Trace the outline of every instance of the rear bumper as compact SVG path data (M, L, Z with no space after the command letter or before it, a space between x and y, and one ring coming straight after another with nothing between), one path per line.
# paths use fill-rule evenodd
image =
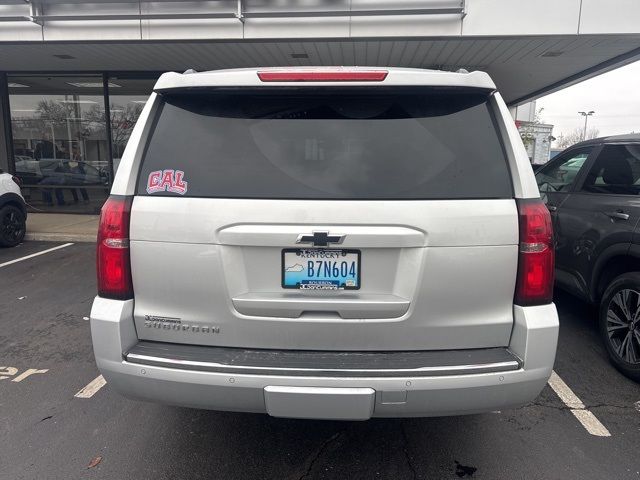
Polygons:
M520 361L518 367L468 373L443 374L415 373L404 376L385 376L382 372L371 376L356 376L310 373L282 374L233 371L213 371L206 369L172 368L143 360L127 361L124 355L138 344L132 316L134 301L114 301L97 297L91 311L91 328L97 365L110 386L125 396L135 399L205 409L268 413L272 415L305 418L364 419L371 417L433 416L477 413L523 405L533 400L544 386L550 375L554 363L558 331L558 318L554 304L532 307L514 307L515 322L509 349Z

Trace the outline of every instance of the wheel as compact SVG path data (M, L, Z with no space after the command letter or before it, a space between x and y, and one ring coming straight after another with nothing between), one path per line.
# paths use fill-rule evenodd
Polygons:
M606 289L600 304L599 321L600 334L604 342L607 352L612 363L617 369L630 378L636 381L640 381L640 273L626 273L615 278Z
M12 205L7 205L0 209L0 246L5 247L12 247L17 245L22 242L26 232L26 218L24 214L19 208Z

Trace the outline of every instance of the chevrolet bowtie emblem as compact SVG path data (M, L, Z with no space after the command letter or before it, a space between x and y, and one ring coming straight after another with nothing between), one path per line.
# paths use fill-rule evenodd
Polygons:
M330 235L328 231L313 231L313 234L300 234L295 242L298 244L311 244L317 247L325 247L331 244L340 244L344 241L345 235Z

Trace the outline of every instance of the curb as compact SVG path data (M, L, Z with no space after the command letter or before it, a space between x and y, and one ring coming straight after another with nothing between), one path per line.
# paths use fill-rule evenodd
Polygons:
M40 233L36 232L34 233L26 233L24 239L28 241L39 241L62 242L72 242L95 243L98 237L94 234L53 233Z

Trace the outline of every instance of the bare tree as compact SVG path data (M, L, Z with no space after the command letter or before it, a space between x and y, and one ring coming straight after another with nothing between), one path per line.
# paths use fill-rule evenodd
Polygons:
M74 118L74 105L70 103L64 103L52 100L40 100L38 104L36 112L37 112L38 118L44 122L48 122L54 125L64 125L68 118Z
M37 113L41 131L50 126L58 127L65 126L69 129L68 133L73 138L67 138L66 141L78 140L82 137L87 137L94 133L104 129L104 113L101 117L98 113L101 108L97 105L92 106L89 112L83 113L76 103L51 100L43 100L38 103Z
M114 149L114 157L120 157L134 126L142 110L143 105L130 103L124 106L112 104L110 106L110 119L112 142ZM89 111L86 116L91 122L103 126L105 126L106 118L104 109L94 105Z
M596 138L599 136L599 130L594 127L587 130L585 138L583 140L583 129L577 128L567 134L562 133L557 137L556 142L556 147L564 149L577 143L581 141Z
M120 158L137 120L144 106L140 104L132 104L130 103L125 106L117 108L113 106L111 108L111 123L112 139L114 147L114 155Z

